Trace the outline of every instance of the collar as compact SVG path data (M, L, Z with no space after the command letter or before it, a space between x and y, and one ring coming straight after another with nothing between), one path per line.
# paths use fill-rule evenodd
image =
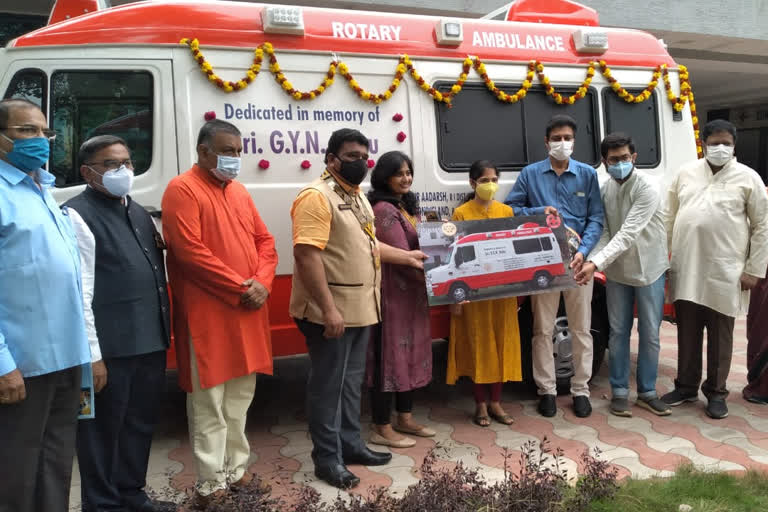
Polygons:
M11 164L3 160L0 160L0 176L6 180L10 185L15 186L17 185L26 178L34 179L30 175L22 171ZM47 188L51 186L55 181L55 176L54 176L41 168L36 171L38 178L40 184Z
M116 198L110 197L88 185L87 184L83 193L86 198L103 203L105 205L111 207L115 207L119 206L124 208L128 208L132 201L129 195L125 197L125 204L120 200L123 198Z
M203 168L196 163L195 163L192 168L193 173L201 179L209 184L218 188L226 188L233 180L227 182L223 182L217 178L209 171Z
M360 187L355 185L351 185L346 182L341 178L334 172L326 168L321 177L324 180L327 176L331 176L335 181L343 190L349 194L353 195L357 195L360 191Z
M548 157L541 163L545 164L542 167L542 173L550 172L557 172L552 168L551 161L549 157ZM569 158L568 166L564 172L569 172L576 175L576 167L575 162L573 158Z

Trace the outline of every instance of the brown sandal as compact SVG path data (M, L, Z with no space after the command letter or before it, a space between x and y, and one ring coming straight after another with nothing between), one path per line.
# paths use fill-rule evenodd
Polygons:
M500 423L506 425L510 425L514 423L513 417L508 414L499 415L489 410L489 414L491 418Z
M481 427L486 428L490 426L490 420L489 416L485 415L484 416L476 415L478 416L474 416L473 421L475 424Z

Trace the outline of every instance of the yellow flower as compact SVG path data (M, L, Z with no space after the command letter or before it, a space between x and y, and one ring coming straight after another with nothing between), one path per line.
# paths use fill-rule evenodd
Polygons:
M606 69L603 71L603 75L607 78L612 77L612 74L610 69Z
M683 110L684 105L679 103L678 103L674 105L674 110L680 112Z
M263 50L260 48L256 48L254 51L255 55L258 59L263 59Z
M359 85L355 79L353 79L349 81L349 83L350 87L354 88L359 87Z
M406 73L407 69L405 65L403 64L399 64L396 69L397 73L404 74Z
M333 79L327 78L323 81L323 86L326 87L328 87L332 85L333 81Z
M698 130L694 130L694 137L698 139L700 136L700 131Z
M477 72L482 75L485 74L486 74L486 69L484 64L482 63L481 62L477 68Z
M518 94L510 96L510 101L511 103L515 103L519 101L520 98L524 97L524 94L522 93L518 93Z
M392 85L396 86L394 87L399 87L401 83L402 82L398 79L396 78L392 80Z
M524 80L526 81L523 81L522 86L523 89L527 89L531 87L533 83L528 80Z
M293 89L293 87L291 83L287 80L286 80L281 83L283 90L289 91Z
M202 71L206 72L212 70L212 66L209 62L205 61L201 66Z
M681 64L678 66L681 73L687 73L687 67L684 65Z
M362 91L360 95L362 99L367 100L369 100L371 97L371 93L370 93L366 91Z
M183 45L187 45L189 43L189 39L187 38L183 38L180 40L180 44Z
M214 82L219 78L216 74L209 74L208 77L209 81Z
M421 89L425 91L428 91L430 88L430 84L429 84L426 82L425 82L421 85Z
M411 74L413 78L417 81L418 81L422 78L421 77L418 72L417 73L415 69L412 69Z
M457 85L453 85L451 89L452 94L456 94L460 93L461 89L462 89L461 86Z
M309 94L309 98L312 99L312 100L316 98L316 93L313 91L312 90Z
M473 62L471 58L467 57L464 61L463 64L466 66L472 66Z
M252 80L256 79L257 74L250 70L246 72L246 76Z
M444 100L443 99L443 94L438 91L436 91L434 95L435 100L440 101ZM388 90L387 92L389 92Z
M190 48L194 50L197 49L199 49L199 43L198 39L194 38L190 44Z
M667 96L670 101L674 101L676 98L676 97L673 91L669 90Z
M525 97L527 95L527 91L523 90L524 91L519 91L516 96L517 97L521 99Z
M487 83L487 87L492 90L496 87L494 82L492 80Z
M611 85L611 87L614 91L618 91L621 89L621 85L617 82L613 82Z
M274 64L270 64L270 68L269 68L272 73L279 73L280 71L280 67L278 63L276 61Z
M693 116L695 117L692 117L692 124L695 124L699 122L699 120L697 116ZM683 104L679 104L681 108L679 109L682 110Z
M540 72L540 73L544 71L544 66L540 63L536 65L536 71Z
M293 98L296 100L301 100L302 98L302 93L299 91L297 91L293 93Z
M264 42L262 46L265 51L270 54L274 52L274 50L273 45L269 42Z
M229 82L224 82L224 86L223 87L226 93L227 92L231 92L234 90L232 86Z
M559 95L555 95L554 99L557 104L562 104L562 97L558 94Z
M567 98L567 103L573 105L575 101L575 98L572 96L571 96Z
M244 89L246 88L248 84L243 80L239 80L237 83L240 89Z
M498 92L497 98L501 101L506 101L506 100L508 96L505 92L501 91Z
M324 92L325 88L323 85L319 85L316 90L321 94Z
M386 90L383 94L386 99L390 99L392 96L392 92L388 90Z
M346 63L342 62L338 64L338 70L343 74L347 74L349 73L349 69Z
M691 103L692 102L694 101L694 96L692 90L690 93L689 91L688 98Z
M550 84L550 80L549 77L545 76L542 81L542 82L545 86Z

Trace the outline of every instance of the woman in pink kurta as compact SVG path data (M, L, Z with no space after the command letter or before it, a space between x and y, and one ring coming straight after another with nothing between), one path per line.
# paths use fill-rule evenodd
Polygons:
M420 270L385 263L382 267L382 320L369 342L367 368L367 383L371 391L371 405L374 425L370 439L372 443L401 448L413 446L415 441L396 432L425 437L435 436L435 431L414 422L412 418L412 391L429 383L432 375L432 360L428 302L423 274ZM413 179L412 161L404 154L393 150L381 156L371 175L372 188L368 196L374 210L377 239L387 244L405 250L419 250L416 218L418 206L416 196L410 190ZM393 397L398 415L394 427L390 422Z

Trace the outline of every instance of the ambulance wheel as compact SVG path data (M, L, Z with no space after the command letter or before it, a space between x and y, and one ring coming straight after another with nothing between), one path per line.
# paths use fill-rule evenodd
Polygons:
M450 293L454 303L460 303L465 301L469 299L470 290L468 286L463 283L455 283L451 288Z
M538 271L534 277L534 281L537 287L543 289L548 287L552 280L552 276L548 272L544 271Z

